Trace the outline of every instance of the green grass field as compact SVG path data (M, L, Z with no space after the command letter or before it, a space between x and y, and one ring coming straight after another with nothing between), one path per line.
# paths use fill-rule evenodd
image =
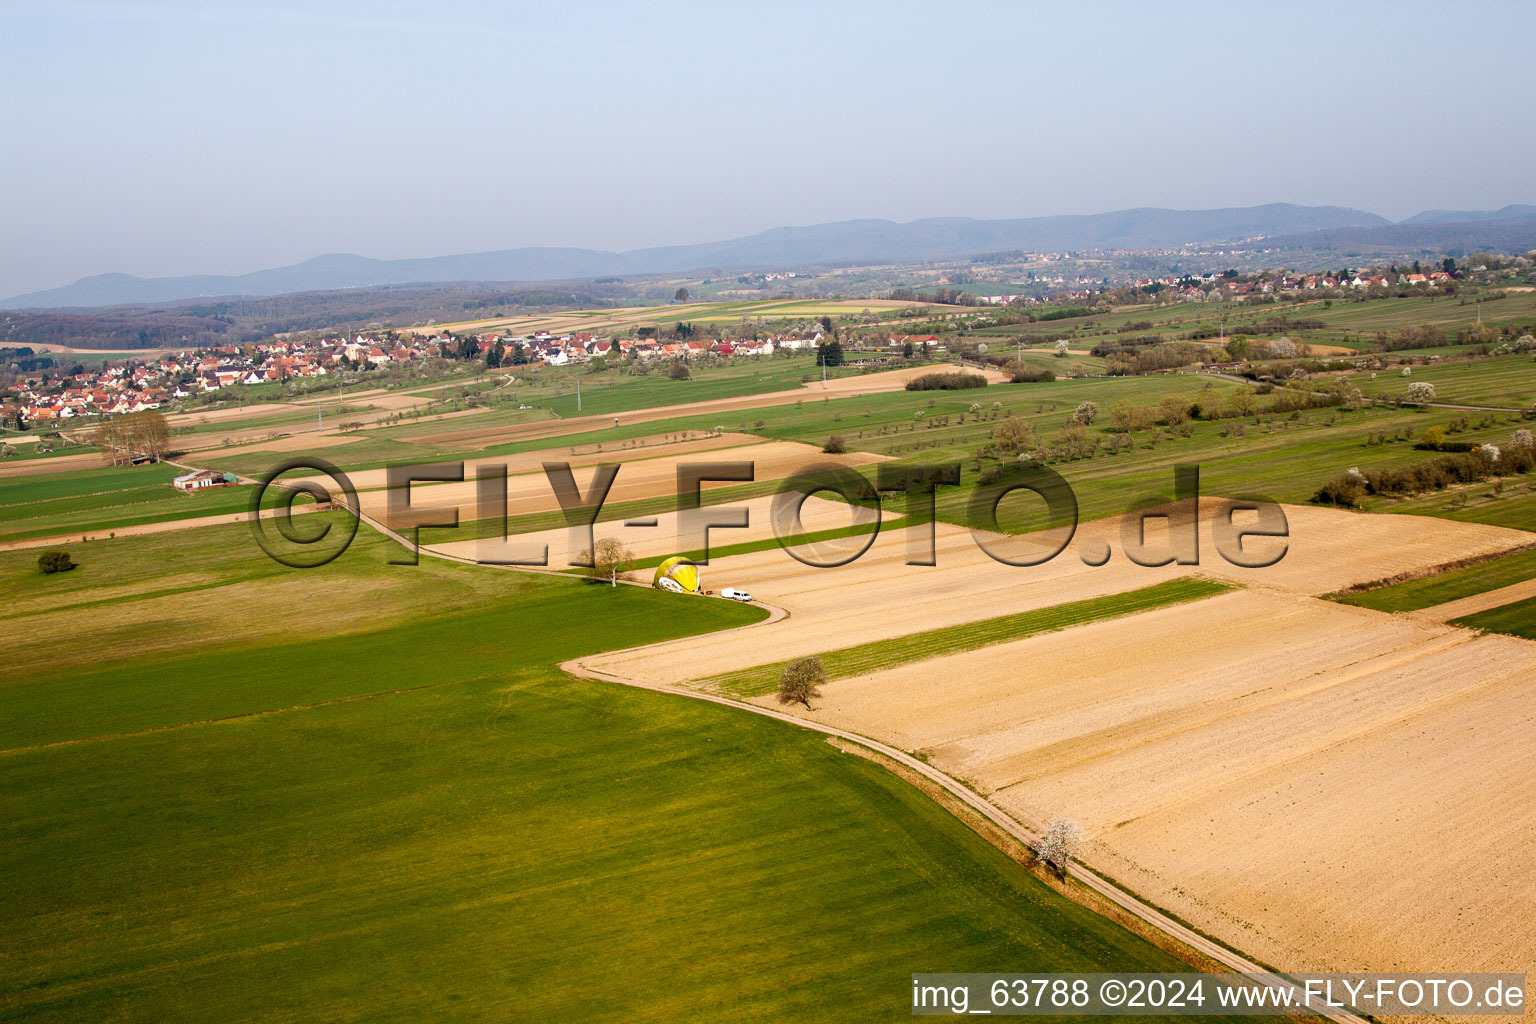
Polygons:
M1536 598L1519 601L1455 620L1452 624L1536 640Z
M904 664L980 648L1100 620L1209 597L1232 590L1231 586L1199 578L1179 578L1136 590L977 621L834 650L819 654L828 679L861 675ZM788 661L780 661L747 670L701 679L697 686L739 696L759 696L773 692Z
M128 526L247 511L251 497L247 487L221 487L190 494L178 493L169 482L184 470L165 465L111 467L0 479L0 541L87 531L109 530Z
M1536 548L1418 579L1337 597L1341 603L1391 612L1416 610L1484 593L1536 578Z
M1411 377L1402 377L1399 371L1384 371L1374 376L1364 372L1349 375L1349 379L1367 395L1406 400L1410 383L1427 382L1435 385L1435 402L1524 410L1536 407L1536 362L1530 355L1507 355L1413 367Z
M667 366L658 364L642 376L615 370L580 375L577 371L559 375L542 371L558 385L516 386L510 392L520 401L537 404L560 417L619 413L639 409L795 389L811 379L821 379L813 355L796 356L746 360L718 367L700 365L691 369L692 379L682 381L670 379ZM828 379L858 375L858 368L847 366L828 369ZM581 381L581 406L578 411L575 389L575 380Z
M28 574L21 552L0 553L0 576L23 603L11 617L0 694L0 870L9 893L0 910L0 1017L33 1020L545 1020L549 1021L882 1020L904 1014L915 970L1178 970L1175 959L1052 891L905 782L798 729L715 706L562 676L553 666L565 657L747 623L762 613L744 606L442 563L386 568L384 542L366 538L330 567L303 572L262 564L229 526L86 545L81 568L57 578ZM198 632L198 608L240 609L228 636ZM72 638L59 660L48 635ZM369 616L345 614L365 594Z

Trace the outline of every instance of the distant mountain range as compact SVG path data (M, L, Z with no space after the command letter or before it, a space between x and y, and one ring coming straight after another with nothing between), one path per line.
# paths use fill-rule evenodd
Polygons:
M1514 204L1492 211L1453 211L1437 210L1425 211L1399 223L1406 225L1439 224L1521 220L1536 217L1536 206L1521 204Z
M232 276L206 275L147 279L118 273L85 277L68 286L15 296L0 303L0 309L55 309L170 302L204 297L267 296L328 289L426 283L565 281L608 276L758 269L789 269L814 265L920 261L1007 251L1145 250L1266 237L1285 249L1335 249L1360 244L1472 247L1536 244L1536 206L1509 206L1497 211L1427 211L1398 224L1368 212L1338 207L1310 207L1279 203L1253 207L1190 211L1143 208L1108 213L1005 220L938 218L899 223L883 220L855 220L803 227L783 227L728 241L612 252L571 248L526 248L429 258L379 260L345 254L325 255L291 266Z

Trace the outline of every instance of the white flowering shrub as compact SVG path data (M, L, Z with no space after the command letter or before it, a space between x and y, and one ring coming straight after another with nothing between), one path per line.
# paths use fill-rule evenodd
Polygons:
M1073 820L1062 817L1057 817L1051 821L1037 851L1038 858L1064 873L1069 863L1077 854L1082 844L1083 836L1079 827Z

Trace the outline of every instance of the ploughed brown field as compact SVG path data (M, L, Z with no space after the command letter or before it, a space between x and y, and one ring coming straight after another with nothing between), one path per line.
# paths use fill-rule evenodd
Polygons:
M600 462L621 462L621 467L607 496L607 503L619 503L676 494L679 466L704 462L752 462L756 481L778 480L819 465L859 466L881 461L885 457L863 453L828 456L815 447L795 442L763 442L724 448L702 448L685 445L668 454L654 455L645 449L549 460L571 462L573 477L583 496L588 496ZM487 462L510 462L525 471L508 476L507 515L512 516L554 511L560 507L549 481L542 469L533 470L531 455ZM481 518L473 465L466 465L464 482L413 484L409 492L413 510L457 508L461 521ZM364 512L395 526L402 517L389 515L389 496L399 490L362 490L358 496ZM360 474L355 486L383 483L383 470L376 476ZM703 484L701 489L736 486L729 482Z
M426 550L457 557L489 562L506 556L511 546L522 552L548 546L548 568L555 571L566 569L587 547L584 531L577 531L574 543L571 529L563 528L520 534L506 542L498 538L450 542L428 545ZM594 542L612 538L624 543L634 559L646 559L694 549L677 512L654 515L655 526L626 526L623 521L599 522L592 527ZM709 530L709 547L716 551L726 546L768 540L775 536L771 513L773 497L752 498L732 505L748 510L747 527ZM851 508L845 504L812 496L806 499L800 510L800 527L792 533L813 533L856 525ZM901 516L887 511L882 514L887 523ZM649 578L649 569L631 574L638 579ZM707 566L703 571L710 576Z
M808 569L777 550L720 559L706 570L706 585L742 587L791 613L781 621L716 638L703 637L586 660L591 667L646 682L673 684L850 645L1132 589L1190 571L1243 585L1235 592L829 682L807 717L849 728L924 756L1036 828L1059 814L1078 820L1091 840L1084 861L1207 932L1282 970L1523 970L1536 961L1536 919L1522 912L1536 868L1536 812L1525 797L1536 788L1536 643L1328 602L1318 596L1344 586L1524 544L1527 533L1472 524L1288 506L1289 553L1272 569L1236 569L1216 554L1205 519L1199 567L1142 568L1125 560L1116 519L1084 524L1072 546L1046 565L1017 569L990 560L959 527L938 527L937 567L907 566L904 530L887 529L863 558L839 569ZM1115 548L1107 566L1087 567L1077 553L1104 538Z

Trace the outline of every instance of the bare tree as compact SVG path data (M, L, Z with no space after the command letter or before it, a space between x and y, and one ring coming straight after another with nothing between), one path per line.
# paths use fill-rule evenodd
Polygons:
M794 660L787 665L780 677L778 695L778 701L783 704L801 703L810 711L810 700L821 696L818 687L825 679L825 670L820 658L816 656L808 656Z
M169 447L169 425L164 415L155 410L144 410L139 412L111 417L98 424L93 435L93 442L108 454L113 464L130 461L135 456L142 455L158 462L167 454Z
M168 422L163 414L154 410L145 410L126 417L134 422L132 428L136 443L141 451L158 463L168 451L170 434Z
M633 557L628 547L616 538L606 538L596 542L595 547L583 553L582 562L589 564L591 577L600 580L607 580L613 588Z
M1056 869L1060 873L1064 875L1072 859L1077 855L1084 838L1080 828L1072 819L1057 817L1051 821L1037 848L1038 858Z

